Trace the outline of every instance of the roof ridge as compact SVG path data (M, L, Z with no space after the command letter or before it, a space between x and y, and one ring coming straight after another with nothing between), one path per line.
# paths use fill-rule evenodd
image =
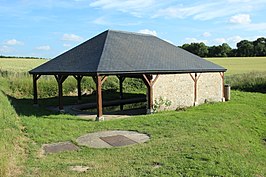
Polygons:
M132 32L120 30L107 29L106 31L114 32L127 34L131 34L143 36L152 36L157 37L155 36L150 34L146 34L137 32Z
M104 43L101 54L99 58L99 62L96 70L98 74L98 71L100 64L102 60L102 57L106 48L107 39L109 35L108 35L110 31L109 29L105 31L101 34L106 33L107 33L105 38Z

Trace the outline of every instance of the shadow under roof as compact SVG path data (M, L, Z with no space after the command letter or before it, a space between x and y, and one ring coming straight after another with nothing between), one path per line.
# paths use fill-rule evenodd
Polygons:
M75 74L88 75L105 74L109 75L122 74L156 74L179 73L202 72L223 72L227 70L222 67L204 59L186 51L171 44L155 36L136 33L110 30L106 30L100 34L69 50L62 54L32 70L28 73L33 74L43 74L47 75L58 74L69 74L67 75Z

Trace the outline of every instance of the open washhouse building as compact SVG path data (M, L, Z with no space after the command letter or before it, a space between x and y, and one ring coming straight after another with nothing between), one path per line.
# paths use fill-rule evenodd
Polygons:
M125 78L129 77L142 79L147 88L147 113L151 113L155 105L159 102L166 103L162 109L169 109L173 110L182 107L194 106L209 101L213 102L224 101L224 73L226 69L175 46L155 36L121 31L107 30L94 37L39 66L29 72L33 77L34 103L37 104L37 80L43 75L55 75L58 85L59 110L63 110L63 90L62 85L66 78L73 75L77 81L78 98L81 99L81 81L83 77L92 77L96 84L97 100L97 115L96 120L100 120L103 118L102 99L102 85L109 76L117 76L120 83L120 91L122 95L122 84Z

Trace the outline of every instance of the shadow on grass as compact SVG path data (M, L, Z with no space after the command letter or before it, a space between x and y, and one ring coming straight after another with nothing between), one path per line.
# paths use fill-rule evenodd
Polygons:
M54 119L75 120L88 121L88 119L80 118L74 118L63 116L56 116L58 115L63 115L65 114L61 114L59 111L53 110L55 111L47 109L50 107L56 108L58 105L58 98L56 97L46 98L42 98L38 99L38 106L34 106L33 104L33 100L28 98L17 99L17 98L11 96L4 93L8 98L10 101L16 112L19 116L34 116L38 118L50 119ZM63 101L65 106L70 105L75 105L87 103L95 103L96 101L96 95L94 94L90 94L92 95L88 95L82 96L82 100L78 103L78 100L77 96L65 96L63 97ZM103 101L107 101L120 99L119 98L119 93L117 92L103 91ZM145 97L145 95L143 94L128 93L124 93L124 98L136 98ZM81 114L88 115L95 115L95 113L87 111L85 111ZM54 115L56 115L52 117L49 116ZM94 111L96 110L95 108Z

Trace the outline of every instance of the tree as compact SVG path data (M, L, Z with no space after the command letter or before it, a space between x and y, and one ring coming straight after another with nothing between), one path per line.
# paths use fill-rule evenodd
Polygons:
M227 43L223 43L220 47L220 49L221 57L225 57L229 56L230 53L232 49Z
M202 41L201 43L197 43L185 44L181 46L181 48L201 57L207 57L208 52L208 48Z
M216 46L212 46L208 48L208 52L209 50L208 55L210 57L225 57L229 56L230 53L232 49L231 48L227 43L223 43L222 45Z
M257 56L266 56L266 38L261 37L261 38L256 39L258 40L253 41L254 49L254 55Z
M238 56L245 57L249 57L254 56L254 47L253 43L247 40L243 40L237 43L237 50Z

